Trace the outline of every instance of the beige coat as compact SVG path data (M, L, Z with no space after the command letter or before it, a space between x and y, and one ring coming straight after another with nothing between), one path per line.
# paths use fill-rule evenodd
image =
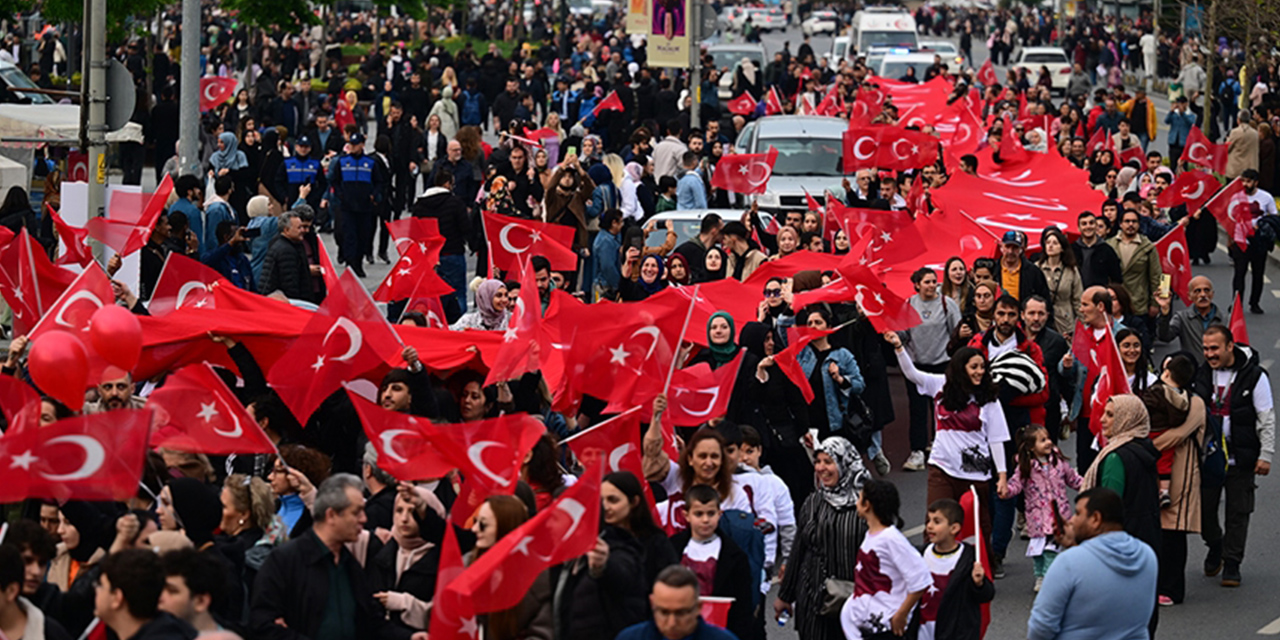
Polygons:
M1052 297L1053 311L1053 328L1064 337L1073 333L1082 292L1082 282L1076 267L1067 267L1061 263L1055 268L1051 268L1042 260L1038 265L1044 274Z
M736 270L736 266L739 259L745 260L741 275L743 281L750 277L757 268L766 261L766 256L760 251L755 249L751 249L741 258L732 251L727 252L727 258L725 268L725 278L732 278Z
M1227 140L1228 150L1228 161L1226 171L1227 179L1234 179L1247 169L1257 170L1259 166L1259 136L1256 130L1250 126L1241 124L1231 131Z
M1192 393L1190 410L1186 421L1177 428L1167 430L1152 439L1155 446L1162 451L1172 447L1175 452L1170 484L1171 507L1161 510L1161 527L1166 530L1196 533L1201 530L1201 509L1199 451L1203 444L1205 425L1205 405L1203 399Z

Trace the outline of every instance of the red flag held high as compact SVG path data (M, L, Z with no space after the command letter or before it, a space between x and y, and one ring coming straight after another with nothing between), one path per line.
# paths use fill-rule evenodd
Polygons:
M591 113L592 116L597 116L604 111L623 111L625 107L615 91L611 91L600 103L598 103Z
M208 364L195 364L183 368L166 378L164 385L149 396L146 406L155 410L156 426L150 445L154 447L165 447L180 451L217 455L271 453L275 451L275 446L223 381Z
M239 82L233 78L214 76L207 76L200 79L200 108L201 112L212 110L231 99Z
M904 170L913 169L936 163L938 155L938 138L925 133L887 125L851 128L843 133L844 173L853 173L862 168L877 168L891 170Z
M1189 283L1192 277L1187 246L1187 240L1184 226L1178 225L1154 244L1159 257L1162 271L1170 276L1171 281L1170 285L1171 291L1179 297L1185 304L1190 305L1191 301L1189 294Z
M920 315L903 299L884 286L881 278L871 271L868 267L858 264L856 260L847 260L838 267L838 271L854 290L854 299L877 332L894 331L904 331L921 323Z
M38 429L23 429L0 438L0 501L11 503L30 498L56 500L123 501L133 496L137 491L147 450L147 438L152 417L151 410L123 409L107 412L68 418Z
M722 156L712 176L710 186L741 194L760 194L765 192L775 164L778 153L775 147L771 147L767 153L759 154L733 154Z
M46 203L46 209L55 226L59 237L66 250L56 261L57 265L74 264L83 266L94 260L91 248L85 243L89 233L83 228L73 226L63 220L56 210Z
M443 238L433 238L414 242L407 242L397 249L400 257L373 294L373 300L381 302L388 302L417 297L436 297L453 293L453 288L438 275L435 268L439 261L439 253L445 244Z
M183 307L211 309L216 308L216 298L213 294L213 289L223 278L218 272L200 262L171 251L166 259L147 307L152 317L161 317Z
M752 97L750 93L744 92L727 103L727 108L731 113L739 115L748 115L754 112L757 107L757 101Z
M40 396L32 386L23 381L11 376L0 374L0 411L3 415L8 426L5 433L12 433L16 430L30 426L38 426L38 415L40 411Z
M774 361L779 371L788 378L801 391L802 395L807 403L812 403L815 397L814 392L804 371L798 360L798 356L812 341L835 332L835 328L822 331L813 331L805 327L797 327L798 337L791 342L787 347L774 356ZM774 375L775 371L769 374Z
M156 191L145 198L145 205L140 206L143 199L141 194L120 194L113 196L108 217L93 217L85 225L88 234L112 249L121 256L127 256L141 249L146 243L160 215L164 210L173 186L171 177L166 173Z
M424 241L433 238L442 238L439 229L439 222L433 218L424 218L409 217L385 223L386 228L390 235L398 253L403 253L405 245L410 242ZM424 251L428 248L424 246Z
M115 302L112 286L106 275L95 263L84 270L59 297L27 336L33 340L51 330L63 330L75 334L88 344L88 333L91 316L99 309Z
M554 502L522 525L509 533L470 566L448 586L447 590L470 602L474 612L483 613L508 609L518 604L539 574L545 569L585 554L595 546L598 537L601 503L599 498L603 464L596 464Z
M1193 126L1187 137L1186 144L1180 160L1190 162L1219 174L1225 173L1228 161L1228 144L1213 144L1199 127Z
M806 204L809 211L822 211L822 206L805 188Z
M1250 341L1246 324L1244 317L1243 308L1240 292L1236 292L1234 298L1230 317L1229 326L1234 342L1247 345L1251 344Z
M729 363L713 371L706 362L675 371L668 394L669 400L667 412L674 425L693 427L722 416L726 413L737 375L742 364L741 353Z
M564 442L573 452L585 469L593 468L597 462L603 462L605 474L626 470L641 479L642 490L656 523L661 521L654 497L647 482L643 482L644 474L641 452L641 422L643 406L638 406L576 434Z
M477 640L479 626L475 614L468 599L449 589L467 568L462 558L454 529L450 525L446 530L436 577L436 583L430 620L431 636L432 640Z
M575 231L572 227L504 216L489 212L483 212L483 220L485 235L490 248L490 257L494 267L506 271L517 267L517 259L522 256L526 259L536 255L542 255L548 259L554 271L571 271L577 269L578 255L573 249Z
M989 58L980 68L976 75L976 80L985 87L998 84L998 78L993 67L992 61Z
M770 87L770 90L766 93L763 101L765 105L765 115L775 115L783 113L782 101L776 87Z
M1090 421L1090 427L1096 434L1100 433L1100 422L1097 418L1103 415L1107 401L1114 395L1131 393L1126 373L1111 329L1108 325L1105 330L1107 334L1103 339L1095 351L1097 370L1094 380L1090 414L1094 419Z
M0 292L12 310L14 335L26 335L54 304L61 294L77 277L75 273L54 265L23 227L12 241L0 248Z
M1241 179L1237 178L1207 201L1204 206L1224 228L1229 240L1233 240L1242 251L1247 249L1249 239L1255 232L1251 202L1245 193Z
M1183 171L1157 198L1156 205L1160 207L1173 207L1181 204L1185 204L1189 213L1193 213L1206 203L1220 187L1218 180L1208 173L1200 170Z
M1101 149L1110 149L1114 152L1114 148L1113 141L1107 129L1103 128L1098 128L1087 143L1086 152L1090 157L1097 151Z

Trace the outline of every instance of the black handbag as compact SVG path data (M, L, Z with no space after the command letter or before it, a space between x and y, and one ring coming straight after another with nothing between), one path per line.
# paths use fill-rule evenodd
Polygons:
M873 413L868 405L860 399L860 395L851 394L844 415L839 434L847 439L859 450L865 450L871 445L872 437L877 430Z

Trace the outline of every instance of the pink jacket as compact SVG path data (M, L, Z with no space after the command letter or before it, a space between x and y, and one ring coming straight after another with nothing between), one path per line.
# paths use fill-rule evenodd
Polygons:
M1017 463L1011 468L1008 483L1008 490L1011 495L1025 493L1027 532L1032 537L1045 537L1052 536L1054 532L1054 520L1051 506L1056 503L1060 515L1064 521L1072 515L1072 503L1067 499L1066 488L1079 489L1082 479L1069 462L1059 456L1055 464L1037 459L1032 461L1030 477L1025 486Z

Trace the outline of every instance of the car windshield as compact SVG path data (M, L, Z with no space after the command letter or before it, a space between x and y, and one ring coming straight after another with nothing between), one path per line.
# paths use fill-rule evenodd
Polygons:
M861 36L862 47L864 51L872 47L894 47L917 48L918 42L915 32L909 31L862 31Z
M761 137L757 148L763 152L771 146L777 149L778 155L773 174L780 176L843 176L842 157L842 140L838 138L816 138L798 139L794 137L778 138Z
M757 69L763 69L764 63L763 55L759 50L751 51L713 50L709 52L713 58L714 64L717 69L722 69L734 70L736 65L745 57L750 59L756 65Z
M835 41L834 49L835 53L835 59L838 60L844 57L847 49L848 42L843 39Z
M1035 63L1042 64L1046 63L1065 64L1068 62L1064 53L1048 52L1039 53L1035 52L1029 52L1024 55L1023 60L1024 63Z
M0 69L0 76L7 85L15 91L25 88L37 88L37 85L16 67L5 67ZM31 93L22 93L22 96L32 103L52 104L53 100L50 97L43 94Z
M935 51L945 53L957 53L957 48L952 43L944 42L930 43L926 48Z
M907 62L897 61L885 61L882 66L880 77L897 80L907 75L907 68L915 68L915 78L923 81L927 70L933 65L932 61Z

